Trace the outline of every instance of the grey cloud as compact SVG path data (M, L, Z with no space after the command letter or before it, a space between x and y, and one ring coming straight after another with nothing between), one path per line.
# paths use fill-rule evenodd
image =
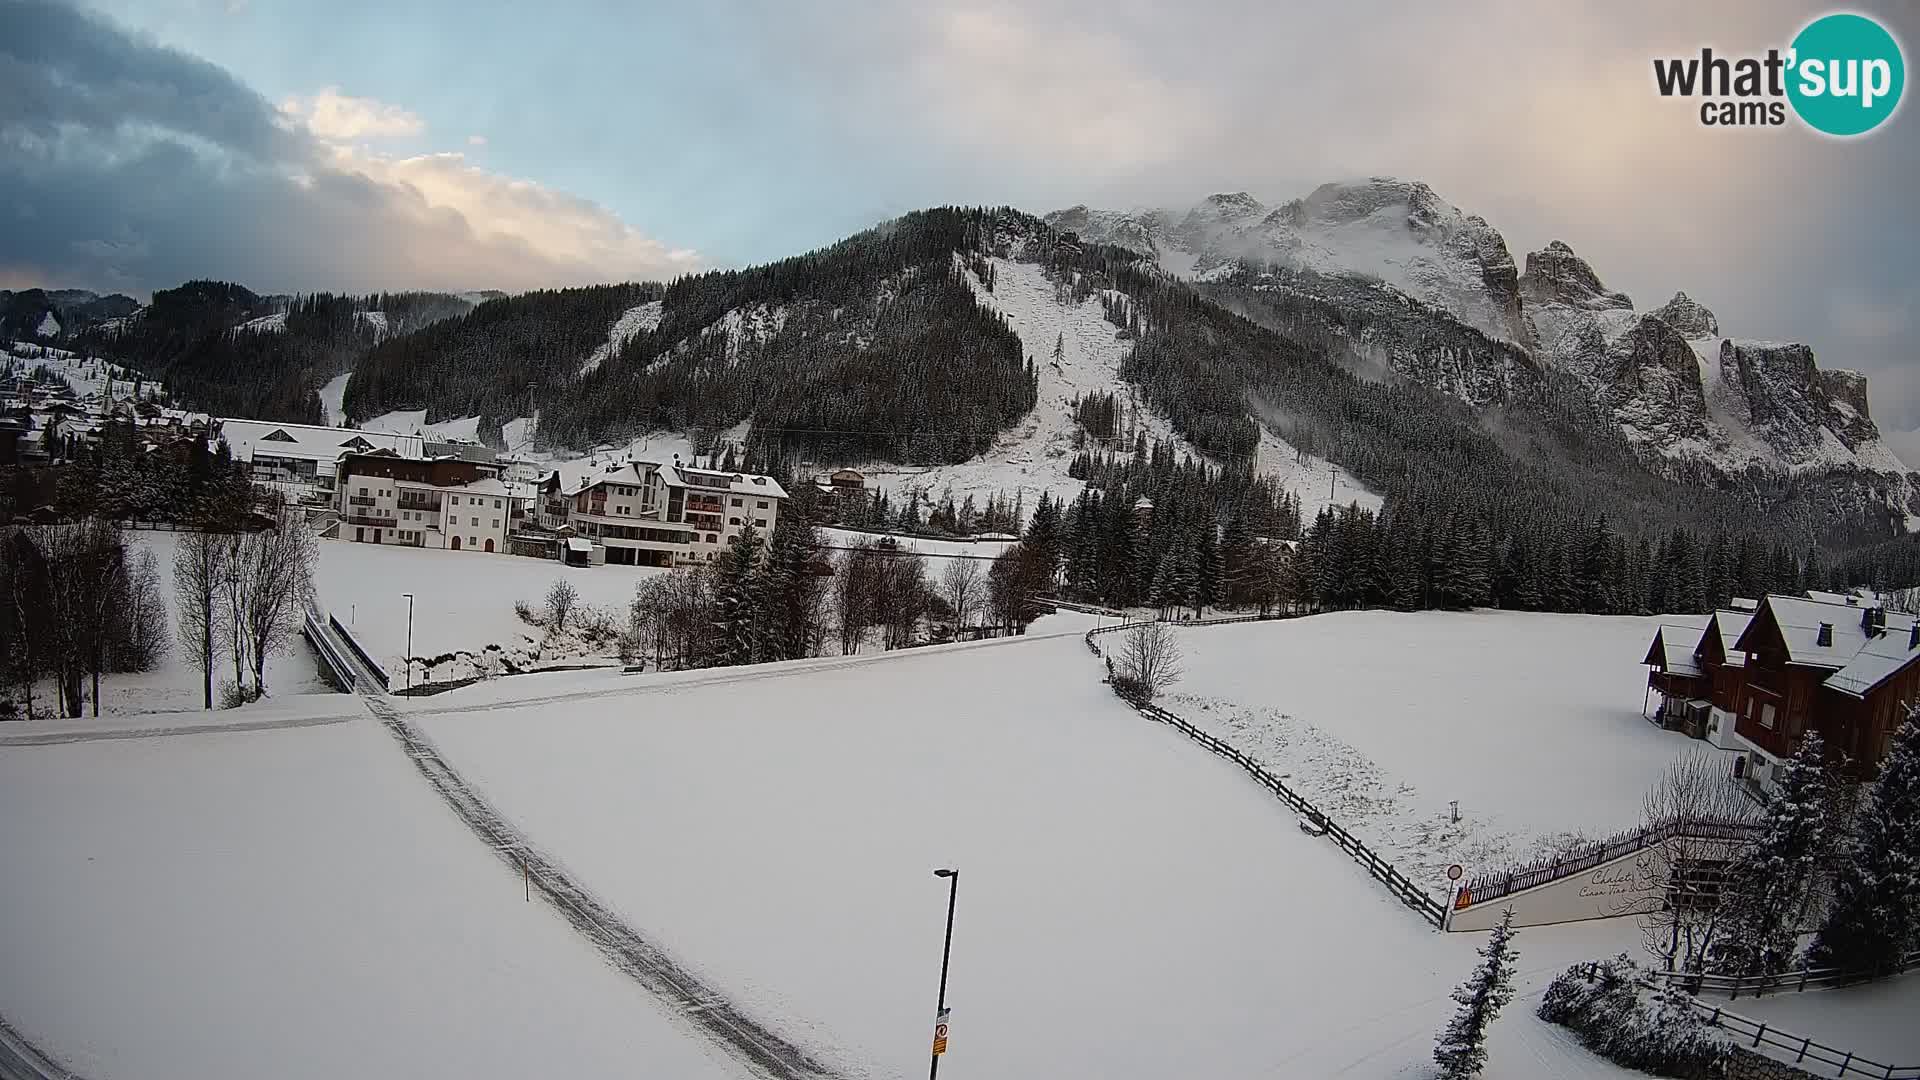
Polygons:
M527 288L668 275L689 267L689 259L640 236L597 204L481 171L438 167L431 192L408 180L423 170L332 146L293 126L266 99L221 69L49 0L0 0L0 229L9 239L0 254L0 274L9 280L144 292L196 277L233 279L260 290L447 288ZM467 212L487 217L477 228Z

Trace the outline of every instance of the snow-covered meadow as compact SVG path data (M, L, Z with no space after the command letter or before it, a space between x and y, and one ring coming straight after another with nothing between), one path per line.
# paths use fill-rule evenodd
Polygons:
M1108 693L1077 634L742 670L661 677L551 676L558 684L513 679L408 705L448 758L529 836L634 924L762 1018L854 1076L908 1076L925 1062L947 897L933 867L961 867L951 983L954 1036L947 1067L978 1076L1424 1076L1432 1036L1453 1008L1446 995L1470 967L1477 935L1441 935L1396 903L1330 842L1302 835L1282 806L1230 766L1125 708ZM1588 924L1525 934L1521 998L1496 1029L1492 1077L1622 1076L1529 1015L1544 982L1569 962L1631 946L1631 925ZM589 679L599 692L554 697L556 686Z
M614 969L546 904L524 900L520 881L445 808L399 748L352 697L333 695L337 720L299 729L102 740L38 747L0 747L0 912L0 1015L40 1048L90 1080L242 1080L246 1078L652 1076L712 1080L749 1075L680 1025L651 995Z
M1643 794L1669 763L1683 754L1714 752L1705 744L1659 728L1640 716L1647 681L1640 660L1661 619L1480 611L1467 613L1346 612L1291 620L1184 629L1179 636L1185 674L1160 704L1256 757L1439 897L1447 896L1444 868L1458 861L1470 872L1509 864L1583 836L1598 838L1640 823ZM1450 820L1457 799L1461 821Z
M567 567L560 562L501 554L322 541L316 582L321 606L349 629L397 681L402 675L408 640L408 602L403 594L413 592L412 656L429 658L458 653L478 654L495 644L505 653L524 652L538 644L543 632L518 619L513 605L522 599L537 612L554 581L564 579L574 586L582 604L610 610L623 623L638 581L663 570L625 566ZM434 679L458 677L469 672L455 664L435 670ZM584 662L595 658L573 657L567 662ZM515 662L526 666L525 655Z

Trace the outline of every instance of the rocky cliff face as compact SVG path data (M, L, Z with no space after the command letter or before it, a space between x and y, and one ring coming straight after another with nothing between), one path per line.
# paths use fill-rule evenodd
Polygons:
M1245 192L1211 196L1188 210L1101 211L1080 207L1048 216L1052 225L1150 255L1168 274L1220 280L1270 263L1287 270L1260 277L1262 288L1309 290L1318 299L1366 314L1374 327L1392 325L1391 341L1377 333L1355 346L1384 358L1389 370L1483 406L1530 390L1546 367L1566 372L1584 386L1653 464L1682 463L1732 477L1754 468L1797 475L1838 471L1879 474L1862 480L1904 513L1920 514L1920 481L1883 445L1869 413L1865 378L1854 371L1823 371L1805 344L1760 342L1726 335L1712 311L1682 292L1654 310L1639 312L1626 294L1609 289L1594 268L1560 240L1526 256L1521 273L1501 234L1487 222L1444 201L1422 182L1375 178L1324 186L1270 210ZM1515 362L1513 348L1462 347L1460 336L1435 333L1435 319L1449 319L1518 349L1528 362Z

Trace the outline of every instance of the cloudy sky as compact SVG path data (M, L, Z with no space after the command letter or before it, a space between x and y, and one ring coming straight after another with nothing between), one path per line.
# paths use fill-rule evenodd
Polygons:
M1562 238L1644 307L1683 289L1713 308L1730 334L1810 342L1826 365L1867 371L1877 418L1910 462L1920 462L1920 199L1920 118L1909 105L1876 135L1842 143L1799 129L1703 130L1693 107L1652 93L1651 57L1781 47L1819 7L1774 2L1554 4L1492 0L1426 6L1358 0L1301 12L1268 0L936 3L556 0L539 5L250 0L0 0L0 287L42 284L144 292L194 276L236 279L258 290L530 287L672 274L793 254L906 210L939 203L1009 203L1039 212L1064 206L1185 205L1210 192L1242 190L1277 203L1331 179L1381 173L1416 178L1502 229L1517 257ZM1908 43L1920 41L1920 7L1864 4Z

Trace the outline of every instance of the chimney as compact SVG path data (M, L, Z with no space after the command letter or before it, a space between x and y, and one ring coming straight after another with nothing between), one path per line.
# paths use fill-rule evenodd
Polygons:
M1816 646L1831 647L1833 643L1833 623L1821 622L1819 626L1816 639Z

